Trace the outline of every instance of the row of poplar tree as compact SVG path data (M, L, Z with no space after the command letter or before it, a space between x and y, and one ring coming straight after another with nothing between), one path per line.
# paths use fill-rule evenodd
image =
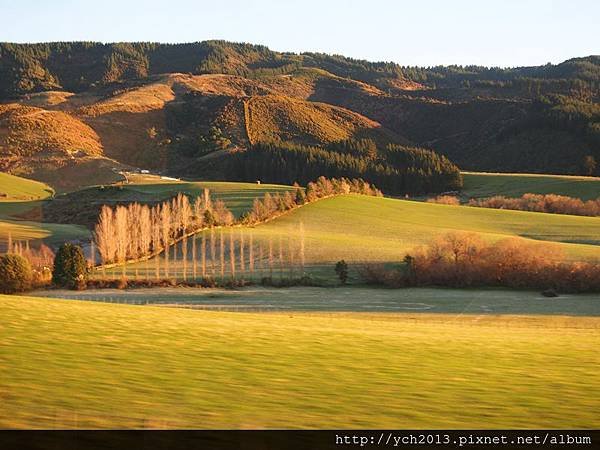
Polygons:
M244 242L244 231L240 230L239 240L230 232L226 239L223 234L223 227L239 224L254 224L266 221L284 212L321 198L350 193L378 196L382 195L378 189L361 179L328 179L320 176L316 181L308 183L306 189L295 184L293 189L282 194L266 193L262 199L255 199L252 208L237 221L221 200L212 201L208 188L201 196L190 199L187 195L180 193L174 198L152 206L135 203L113 207L104 205L101 209L92 244L97 249L103 265L125 263L163 254L162 271L159 257L155 258L155 272L157 279L162 273L167 277L173 274L169 267L177 260L182 261L183 277L187 277L190 259L194 277L199 273L205 276L208 269L212 275L236 272L237 259L242 272L246 266L253 273L256 263L268 265L270 273L276 264L283 271L284 259L289 267L304 266L304 236L303 227L291 234L299 238L285 244L280 240L274 243L271 237L267 244L255 246L252 241L253 235L249 235L249 241ZM198 242L198 231L211 228L209 237L202 236ZM214 232L214 227L221 227L218 240ZM191 256L187 241L192 236ZM92 247L92 266L95 251Z

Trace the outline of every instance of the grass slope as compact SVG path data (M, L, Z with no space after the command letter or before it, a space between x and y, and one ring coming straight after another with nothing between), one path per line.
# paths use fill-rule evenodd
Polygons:
M266 253L271 240L275 257L275 277L280 275L277 258L280 241L284 250L298 242L300 224L304 226L305 252L308 272L316 279L328 283L335 279L330 263L343 259L351 263L372 262L397 262L402 260L407 253L441 235L454 231L464 231L478 233L485 239L494 240L511 237L520 237L553 243L562 249L566 258L573 260L594 260L600 258L600 218L573 216L436 204L350 194L322 200L306 205L265 224L243 228L245 243L247 247L251 234L255 247L261 242L264 252L263 264L266 268ZM131 276L137 273L154 276L156 265L154 259L130 265L125 270ZM183 277L182 246L177 245L177 262L170 251L170 276ZM239 240L242 228L224 229L225 242L229 241L228 233L234 233L234 239ZM123 268L115 268L108 271L111 276L120 277ZM159 267L164 268L164 255L160 255ZM191 259L191 243L188 243L188 259ZM188 277L192 269L192 263L187 263ZM264 272L256 271L256 276L266 276ZM226 246L225 257L227 261L229 253ZM248 265L248 249L244 256ZM209 240L210 233L205 231L205 237ZM296 266L298 266L298 256L296 252ZM214 234L218 240L219 231ZM210 260L207 265L210 274Z
M378 140L396 141L401 139L390 131L383 129L379 123L352 111L324 103L310 102L283 96L266 95L251 97L247 102L247 125L248 138L252 144L261 142L286 141L314 145L327 144L333 142L355 138L368 137Z
M10 234L13 240L18 240L22 241L43 239L47 243L53 245L60 245L66 241L77 240L89 240L90 236L90 232L82 226L65 224L45 223L26 221L0 220L0 242L4 243Z
M474 320L473 316L346 314L258 314L211 312L0 296L0 390L2 397L0 428L87 428L170 427L219 428L370 428L374 427L475 428L599 428L600 384L597 375L600 321L596 318L492 316Z
M508 197L519 197L526 193L545 194L556 194L579 198L583 200L595 199L600 197L600 178L595 177L527 174L511 174L491 173L463 172L464 187L462 194L467 197L479 198L500 195Z
M13 240L30 240L43 239L52 244L59 244L65 240L85 238L89 235L88 231L79 226L67 224L43 223L35 221L18 220L13 216L28 212L32 213L41 210L42 201L53 195L54 191L46 184L0 172L0 192L8 196L0 198L0 243L4 244L10 234Z
M7 173L0 172L0 202L28 201L44 199L54 194L54 190L45 184L24 178L11 175Z
M124 190L134 193L140 193L145 195L149 195L158 200L165 199L174 196L179 192L183 192L192 196L199 196L203 194L205 188L209 189L214 199L219 199L225 202L227 206L234 214L238 215L250 209L255 198L262 198L267 192L272 193L279 193L283 194L287 191L292 191L293 187L283 185L230 182L212 182L208 181L196 182L178 182L146 183L142 182L132 184L124 186Z
M304 224L307 243L307 252L310 260L367 260L398 261L410 250L431 240L434 236L456 230L480 233L491 239L515 236L560 243L570 256L580 258L600 257L600 220L596 218L489 209L460 206L451 206L384 198L369 197L352 194L323 200L306 206L265 225L256 227L254 231L259 236L285 236L300 223Z

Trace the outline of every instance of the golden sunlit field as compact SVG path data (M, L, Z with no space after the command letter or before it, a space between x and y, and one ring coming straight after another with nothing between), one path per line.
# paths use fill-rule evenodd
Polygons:
M0 427L5 428L363 428L599 428L597 411L600 407L600 382L597 375L600 319L589 317L545 316L499 316L349 313L229 313L20 297L1 296L0 307L0 391L2 395Z

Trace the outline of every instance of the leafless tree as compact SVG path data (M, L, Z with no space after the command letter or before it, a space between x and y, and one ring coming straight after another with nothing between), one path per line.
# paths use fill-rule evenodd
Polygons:
M114 214L112 208L105 205L101 207L99 220L95 228L94 236L103 265L116 261L116 233L114 221ZM12 239L9 233L9 253L12 249Z
M197 239L197 234L192 235L192 250L193 278L194 280L197 279L197 247L196 243Z
M240 233L239 242L239 250L240 268L240 272L242 276L245 272L245 261L244 246L245 248L244 235L243 228L240 227L240 230L239 235Z
M236 266L235 261L235 252L234 241L234 237L232 232L230 232L229 235L229 250L230 264L231 276L234 280L236 271L235 266Z
M170 233L171 210L169 204L165 202L162 206L160 212L161 239L164 251L164 273L166 278L170 277L169 276L169 255Z
M220 274L222 279L224 277L225 269L225 248L223 230L221 227L220 232Z

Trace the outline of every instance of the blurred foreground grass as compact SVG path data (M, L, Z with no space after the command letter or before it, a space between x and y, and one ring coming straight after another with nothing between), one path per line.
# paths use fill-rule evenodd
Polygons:
M445 428L598 428L600 404L600 319L588 317L338 313L229 313L7 296L0 296L0 428L128 428L132 427L257 428Z

